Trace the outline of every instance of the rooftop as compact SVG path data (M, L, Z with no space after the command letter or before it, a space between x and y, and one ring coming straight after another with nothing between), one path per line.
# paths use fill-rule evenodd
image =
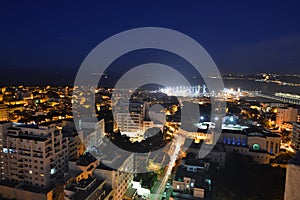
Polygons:
M249 128L244 130L246 131L246 132L248 136L266 137L281 137L280 135L276 134L264 129L258 128Z
M226 133L237 134L246 135L246 132L242 130L228 129L222 129L222 133Z
M101 162L101 163L95 168L109 171L113 171L116 170L106 165Z
M46 188L44 188L27 184L23 183L20 183L6 180L4 181L0 181L0 185L2 185L8 187L22 189L30 192L37 193L42 193L46 194L52 190L53 188L54 190L55 185L53 184Z
M194 172L190 171L187 170L187 167L180 165L177 170L175 177L175 181L183 182L185 176L186 177L196 180L195 181L195 187L199 188L203 188L204 186L205 176L203 172L198 170L199 171Z
M48 139L47 136L39 135L31 135L21 134L17 135L13 134L9 134L10 137L24 139L30 140L41 141L46 141Z
M130 157L131 153L124 152L123 154L123 152L120 154L113 154L115 155L112 160L104 160L103 158L103 163L104 165L113 166L115 170L116 169L119 169L129 157Z
M87 166L92 163L96 161L97 160L92 154L88 153L85 154L79 157L78 162L77 160L76 164L82 166Z
M79 200L92 199L90 200L96 199L94 200L99 199L99 197L104 195L105 197L110 194L110 193L112 190L111 188L105 185L105 180L100 180L90 177L90 178L83 180L80 181L76 183L76 182L71 183L66 189L72 191L76 192L74 196L73 195L73 199Z
M202 159L186 159L185 164L186 165L196 166L200 167L204 169L205 165L205 161Z
M249 136L249 137L253 136L260 137L281 137L280 135L276 134L264 129L253 127L249 128L247 128L243 130L224 129L223 128L222 133L238 134L245 135Z

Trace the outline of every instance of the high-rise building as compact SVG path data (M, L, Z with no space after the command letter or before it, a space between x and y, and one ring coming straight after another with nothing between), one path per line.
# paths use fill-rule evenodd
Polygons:
M6 105L2 104L0 104L0 121L7 121L9 116L8 113L8 107Z
M299 187L300 183L300 178L299 180L300 174L300 151L298 151L294 158L291 159L288 164L286 175L286 180L285 189L284 200L290 200L299 199L300 193Z
M147 102L136 100L130 100L129 103L127 99L120 99L114 108L114 112L123 113L136 113L141 114L142 119L144 119L147 117L149 109L149 105Z
M1 176L2 180L25 184L25 185L43 188L46 188L50 186L55 182L63 178L68 168L68 156L67 139L63 137L61 130L57 129L55 125L51 124L46 126L26 125L14 126L7 127L7 124L3 124L1 132L2 138L2 149L1 156L3 160L3 170Z
M122 199L125 194L127 190L131 185L132 184L134 168L135 168L134 161L134 154L130 154L118 155L112 154L111 156L111 160L104 161L104 162L97 166L93 173L95 177L106 180L108 185L112 187L113 189L113 200L117 200ZM106 162L110 163L110 166L113 166L114 168L105 165Z
M142 118L141 114L135 113L116 113L115 118L116 116L116 121L121 134L125 134L128 136L133 135L137 135L142 134Z
M293 127L292 142L291 143L292 148L297 151L300 149L300 123L298 122L299 123L295 123L294 122Z
M89 149L93 148L97 148L102 142L103 138L105 135L105 121L106 120L102 119L96 123L95 124L95 130L86 136L86 144L88 144L87 148Z
M129 102L129 103L124 100L119 100L114 110L115 123L114 128L115 129L119 129L122 135L127 135L125 136L130 137L132 142L144 140L144 134L146 130L153 127L153 123L149 119L149 104L146 102L135 100Z
M281 125L285 122L296 122L298 118L298 109L296 108L290 107L286 107L288 108L279 108L277 109L276 118L276 125Z
M68 144L68 152L69 160L76 160L84 153L85 149L84 145L82 141L83 136L83 132L81 131L76 131L75 125L72 123L65 123L66 125L64 126L63 124L63 128L62 130L63 136L67 138Z
M4 158L3 147L4 139L6 138L4 138L7 132L7 130L10 126L11 128L12 123L11 122L1 121L0 122L0 177L3 181L4 177Z

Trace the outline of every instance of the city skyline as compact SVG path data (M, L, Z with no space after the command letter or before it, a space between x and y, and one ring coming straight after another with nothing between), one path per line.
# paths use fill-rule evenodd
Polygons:
M0 200L22 200L26 199L53 200L192 200L200 199L217 200L267 199L298 200L300 195L300 120L300 18L300 1L240 1L236 0L222 1L109 1L80 1L73 2L65 1L21 2L1 1L0 7Z

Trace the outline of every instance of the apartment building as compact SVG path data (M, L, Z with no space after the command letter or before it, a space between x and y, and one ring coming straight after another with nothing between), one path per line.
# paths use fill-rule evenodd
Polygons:
M298 118L298 109L296 108L290 107L286 107L288 108L279 108L277 109L276 118L276 125L280 126L281 125L285 122L296 122Z
M4 180L45 188L49 187L52 183L63 178L64 174L68 168L68 151L66 138L64 138L60 130L53 124L42 126L30 125L8 126L8 124L4 124L2 130L2 150L1 155L3 160L2 167L1 179Z
M8 107L4 104L0 104L0 121L4 121L8 120L9 115L8 112Z
M291 143L292 148L297 151L300 149L300 123L298 122L299 123L295 123L294 122L293 127L292 142Z
M134 170L134 154L114 155L113 153L111 160L104 161L97 166L93 173L94 176L100 179L103 179L107 181L107 184L113 188L113 200L117 200L122 199L132 182L134 173L132 173ZM113 168L111 167L109 166L113 166Z

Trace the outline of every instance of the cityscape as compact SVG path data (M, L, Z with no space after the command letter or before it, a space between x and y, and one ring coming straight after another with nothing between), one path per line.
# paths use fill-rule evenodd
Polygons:
M216 200L296 200L300 198L300 63L299 44L300 26L296 25L300 18L295 1L283 6L281 1L263 3L259 1L239 3L234 1L213 3L204 2L142 3L134 2L105 2L42 4L32 2L18 3L2 2L0 23L3 28L0 61L1 68L0 81L0 200L195 200L199 199ZM215 35L214 29L207 20L220 26L224 23L230 30L224 30L225 36ZM205 31L193 24L201 18ZM253 28L257 26L257 32L247 30L243 20ZM268 42L251 43L266 38ZM284 38L277 41L273 38L277 35ZM268 15L273 13L276 23ZM275 23L279 26L271 26L266 23ZM202 19L212 17L212 13L218 18ZM252 15L257 8L257 16ZM100 27L92 27L99 23Z

